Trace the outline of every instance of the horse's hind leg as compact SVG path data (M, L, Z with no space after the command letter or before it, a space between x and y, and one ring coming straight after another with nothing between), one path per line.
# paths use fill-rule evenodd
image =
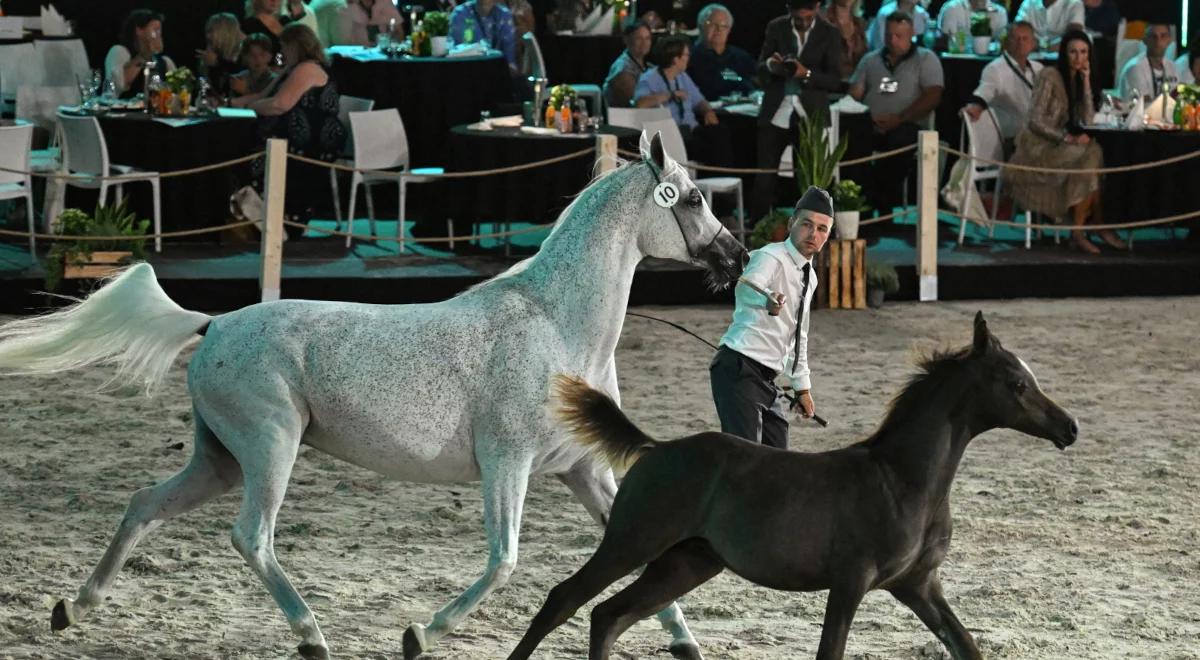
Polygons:
M612 645L619 636L633 624L661 610L676 599L720 573L725 567L705 540L692 538L675 545L647 565L641 576L625 589L599 605L593 610L589 654L589 660L604 660L608 658ZM677 649L672 646L671 653L678 658L701 658L698 647Z
M52 630L61 630L74 623L90 609L101 602L135 546L146 534L168 519L190 510L230 489L240 481L241 473L235 460L216 438L200 416L195 414L194 453L188 465L168 480L157 485L139 490L132 496L124 516L110 545L90 577L79 591L75 600L65 599L59 601L53 611L51 624Z

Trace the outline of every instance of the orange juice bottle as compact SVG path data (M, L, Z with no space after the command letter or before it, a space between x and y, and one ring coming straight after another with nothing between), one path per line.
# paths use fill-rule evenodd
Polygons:
M546 128L552 128L556 126L556 111L552 104L547 103L546 110L544 116L544 124Z
M560 132L567 133L572 132L572 113L569 102L564 101L558 117L558 128Z

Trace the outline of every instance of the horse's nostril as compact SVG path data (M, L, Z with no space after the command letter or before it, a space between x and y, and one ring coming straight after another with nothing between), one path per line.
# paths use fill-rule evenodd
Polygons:
M1074 439L1078 437L1079 427L1077 420L1072 419L1069 425L1069 429L1070 437Z

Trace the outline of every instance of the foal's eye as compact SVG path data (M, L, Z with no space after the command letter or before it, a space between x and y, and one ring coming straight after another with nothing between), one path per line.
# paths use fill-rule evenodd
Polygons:
M703 197L698 189L693 189L690 194L688 200L689 207L698 208L702 205Z
M1012 388L1014 392L1018 395L1023 395L1025 392L1027 387L1026 383L1022 380L1017 380L1012 383Z

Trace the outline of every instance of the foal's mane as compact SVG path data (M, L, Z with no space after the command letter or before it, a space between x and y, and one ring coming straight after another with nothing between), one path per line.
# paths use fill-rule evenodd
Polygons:
M898 423L930 397L944 382L960 373L962 365L971 352L972 345L956 349L935 349L927 353L919 355L913 360L919 371L912 375L900 391L889 403L883 419L878 428L858 445L871 445L880 438L885 430Z

